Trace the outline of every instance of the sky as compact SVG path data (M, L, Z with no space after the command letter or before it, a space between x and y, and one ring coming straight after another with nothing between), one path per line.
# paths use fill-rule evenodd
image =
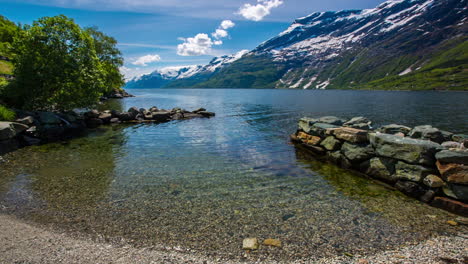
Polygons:
M385 0L216 0L47 0L0 0L0 14L17 23L28 24L41 17L63 14L72 18L82 27L96 26L105 33L116 38L125 60L125 65L120 69L127 79L152 72L156 69L171 66L183 66L199 64L207 64L214 56L230 55L245 49L250 50L283 31L297 18L306 16L314 12L374 8Z

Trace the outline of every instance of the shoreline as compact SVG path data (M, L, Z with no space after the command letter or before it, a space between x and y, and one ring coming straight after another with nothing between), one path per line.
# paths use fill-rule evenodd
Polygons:
M272 260L256 259L254 254L243 260L228 260L217 257L209 257L196 253L187 253L181 252L176 249L158 250L151 248L138 248L127 244L119 245L94 241L84 236L74 236L57 230L53 228L45 228L17 218L13 216L0 213L0 250L4 263L49 263L53 262L74 263L212 263L285 263ZM441 235L410 245L405 245L398 248L379 252L375 254L364 254L352 256L338 256L330 258L297 260L289 263L320 263L324 264L353 263L367 264L365 263L462 263L468 259L466 243L468 237L465 231L461 230L457 235L449 236ZM466 230L466 227L460 225L460 229Z

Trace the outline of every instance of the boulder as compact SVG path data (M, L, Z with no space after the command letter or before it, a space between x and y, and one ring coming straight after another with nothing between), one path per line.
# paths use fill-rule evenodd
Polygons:
M40 122L43 124L50 125L58 125L62 123L62 120L55 114L51 112L39 112L38 114Z
M63 126L51 124L47 124L40 127L39 128L38 134L41 139L53 141L60 139L64 136L65 129Z
M433 127L429 125L426 125L422 126L417 126L412 129L409 134L410 138L423 139L430 140L437 143L441 143L444 141L444 137L439 129Z
M157 121L162 122L170 120L171 116L171 113L169 112L163 112L159 111L161 112L153 112L152 114L152 118Z
M110 123L114 124L119 123L120 123L120 122L119 118L112 118L110 121Z
M444 186L445 184L445 182L439 177L435 175L431 174L429 175L428 175L424 178L423 183L427 186L431 188L439 188Z
M29 116L19 119L18 118L15 122L23 124L28 126L32 126L34 123L35 119L31 116Z
M408 164L404 162L399 161L395 166L395 176L399 179L412 181L416 182L420 182L423 178L424 179L427 175L435 173L432 169L428 168L418 165L414 165Z
M431 203L432 206L443 209L462 216L467 217L468 217L468 204L466 204L462 202L454 200L444 197L435 197L433 201Z
M37 138L26 136L24 136L22 137L23 141L27 146L38 145L41 143L41 140Z
M444 194L449 197L465 202L468 202L468 186L466 185L452 184L450 183L448 184L442 188Z
M458 142L462 143L466 140L468 140L468 135L462 134L456 134L452 136L452 140Z
M444 179L448 182L453 183L464 184L468 184L468 165L453 163L442 163L439 161L437 161L436 164L439 171L443 179Z
M448 131L440 130L441 134L442 132L443 141L451 141L452 139L453 133L452 133Z
M110 112L112 116L112 118L119 118L119 117L121 114L121 112L116 110L111 110L111 112Z
M104 123L101 119L97 118L91 118L87 120L86 119L86 124L88 128L96 128L100 126Z
M456 163L468 165L468 150L445 150L438 152L435 156L437 160L443 163Z
M400 132L406 135L411 131L411 128L406 126L395 124L389 124L391 125L386 125L379 128L377 131L382 133L389 134L395 134Z
M98 112L100 111L95 110L91 110L87 112L83 115L88 119L93 118L98 118L100 113Z
M451 148L457 149L461 149L463 145L461 145L463 144L455 141L448 141L444 142L440 145L448 149L453 149Z
M105 112L101 113L98 117L99 120L100 118L103 122L104 123L110 123L110 121L112 118L112 114L108 113L103 113Z
M19 148L19 144L17 140L15 139L8 139L6 140L0 140L0 155L6 154L6 153L14 151L18 149Z
M171 118L174 120L180 120L184 119L184 114L180 112L173 114Z
M259 247L259 243L257 238L247 238L243 240L242 248L245 250L257 250Z
M352 167L352 163L339 151L335 151L333 152L327 152L327 156L329 160L336 164L340 167L343 168L348 169Z
M353 163L359 163L365 160L367 160L371 158L374 154L374 150L370 144L364 145L366 144L352 144L348 142L345 142L342 146L341 151L346 157L349 160Z
M421 164L431 166L433 166L435 159L435 153L443 148L442 146L431 141L399 137L394 135L385 134L376 132L378 133L370 133L369 136L370 141L379 156L397 159L413 164Z
M153 114L151 112L147 111L143 113L144 119L147 120L152 120L153 118Z
M206 111L201 111L197 113L201 115L204 117L214 117L215 115L215 113Z
M19 134L20 133L27 130L29 127L23 124L14 122L0 122L0 140L8 140L13 138Z
M368 142L368 132L364 130L357 129L348 127L341 127L339 128L331 129L327 132L335 136L336 138L344 140L353 143L364 143Z
M417 183L410 181L404 181L400 180L395 184L395 188L409 196L416 198L418 198L418 199L426 193L426 190Z
M330 151L334 151L340 149L341 145L341 141L340 141L333 136L329 136L325 138L320 144L322 146L327 150Z
M299 124L298 125L300 130L306 133L310 133L310 128L311 130L312 125L318 122L318 119L308 118L309 117L304 117L299 120Z
M340 126L344 124L345 120L342 119L334 116L326 116L318 119L318 123L323 123L338 126Z
M118 118L122 121L129 121L133 120L132 114L131 114L128 112L121 112L123 113L119 113L117 117Z
M395 171L395 165L397 161L392 159L380 157L375 157L361 164L361 171L368 175L385 181L392 182L396 182L397 180L396 176L394 175Z
M192 112L195 113L206 111L206 109L204 108L199 108L195 110Z
M310 134L321 137L325 137L328 129L334 129L338 128L337 126L329 124L323 123L316 123L312 125L309 130L309 134Z
M372 122L368 119L364 117L355 117L350 120L344 123L343 126L359 129L366 130L370 130Z
M136 119L137 115L141 113L140 112L136 107L132 107L130 108L129 108L128 112L130 115L132 120L135 119Z

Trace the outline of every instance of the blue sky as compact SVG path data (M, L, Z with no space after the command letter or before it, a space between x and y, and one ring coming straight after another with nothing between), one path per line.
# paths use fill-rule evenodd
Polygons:
M220 1L206 0L48 0L0 0L1 14L13 21L28 24L40 17L62 14L69 16L82 26L98 26L101 30L117 39L125 58L125 66L122 70L129 77L150 72L157 68L208 63L215 56L231 54L244 49L252 49L262 42L276 35L287 28L294 19L320 11L373 8L385 0L224 0Z

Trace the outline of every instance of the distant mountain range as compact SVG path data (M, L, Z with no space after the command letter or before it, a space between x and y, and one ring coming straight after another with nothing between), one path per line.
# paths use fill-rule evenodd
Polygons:
M261 44L252 51L242 51L234 55L214 58L208 65L166 68L131 80L126 84L128 88L280 88L307 89L383 89L406 90L468 90L468 40L468 0L390 0L373 9L314 13L306 17L296 19L289 28L275 37Z

